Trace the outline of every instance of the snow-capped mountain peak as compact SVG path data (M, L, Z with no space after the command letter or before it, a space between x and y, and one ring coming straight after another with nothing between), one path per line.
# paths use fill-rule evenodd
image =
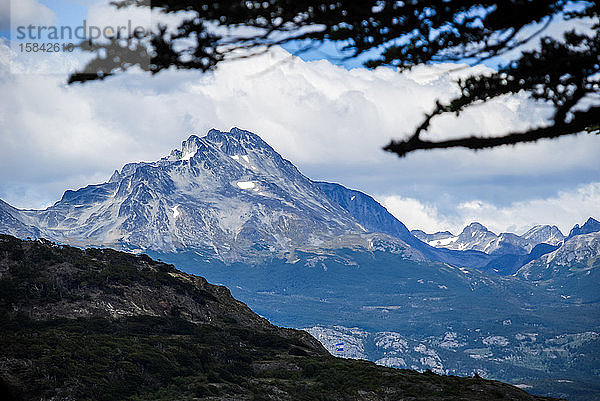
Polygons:
M450 248L451 244L457 241L458 237L448 231L442 231L431 234L428 234L421 230L412 230L411 233L417 238L431 246L435 247L446 248Z
M322 249L330 247L372 247L374 243L381 244L381 238L374 238L340 205L330 200L316 184L302 174L257 135L234 127L229 133L211 129L203 138L192 134L180 147L158 161L126 164L105 183L65 192L60 201L44 211L22 211L6 208L6 222L13 218L21 222L21 231L28 227L36 227L44 237L60 242L78 245L103 245L128 250L154 250L162 252L186 250L228 261L246 261L279 255L298 249ZM409 249L401 240L389 237L394 249Z
M496 234L488 229L482 224L478 222L472 222L464 228L460 234L456 236L447 231L433 234L427 234L419 230L413 230L412 233L418 238L426 242L431 246L456 250L475 250L484 252L491 255L512 254L526 254L532 251L536 245L544 243L552 245L556 245L561 244L565 237L556 226L544 225L540 225L533 227L521 236L511 233L504 233Z
M198 150L202 145L201 141L199 137L195 135L191 135L187 140L182 142L181 150L178 152L179 160L188 160L197 154Z
M432 234L427 234L419 230L412 230L413 235L432 246L440 248L444 248L456 250L476 250L490 253L497 248L498 236L489 230L483 224L476 222L472 222L464 228L457 237L448 231L439 232Z
M472 222L463 229L460 235L459 233L459 238L467 240L468 239L474 240L475 238L480 241L487 238L491 238L497 236L492 232L490 231L484 226L480 223L476 222Z

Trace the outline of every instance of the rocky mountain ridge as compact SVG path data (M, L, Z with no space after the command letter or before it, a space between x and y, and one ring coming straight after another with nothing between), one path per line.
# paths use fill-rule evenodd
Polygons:
M459 235L455 235L448 231L438 232L432 234L428 234L420 230L414 230L410 232L423 241L434 247L461 250L477 250L492 255L517 254L528 254L538 245L544 243L550 245L560 245L566 238L556 226L544 225L538 225L531 228L521 236L513 233L504 233L496 234L488 229L480 223L474 222L465 227Z
M311 181L255 134L235 128L228 133L211 129L205 137L191 136L178 149L156 162L130 163L114 173L108 182L83 188L76 191L66 191L61 200L45 210L17 210L4 203L0 205L0 232L21 236L42 237L63 243L81 246L109 246L140 253L148 249L163 252L175 252L183 249L195 251L208 257L228 262L259 262L274 255L280 256L297 249L335 248L345 246L372 247L373 242L388 242L390 248L404 249L408 257L422 258L418 251L411 249L396 237L369 233L344 209L332 201Z
M597 290L597 284L600 279L600 231L576 235L568 239L557 249L529 262L519 269L516 275L552 291L560 290L566 293L565 297L579 299L579 302L600 302L600 296Z
M567 240L573 237L578 235L587 234L600 231L600 222L594 218L590 217L581 227L577 224L572 228L569 234L565 240Z

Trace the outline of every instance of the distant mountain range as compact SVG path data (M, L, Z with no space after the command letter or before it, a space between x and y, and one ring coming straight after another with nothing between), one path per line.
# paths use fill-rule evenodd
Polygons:
M276 324L310 330L336 355L367 358L385 365L461 375L477 374L521 385L534 393L585 400L600 393L599 353L591 351L600 347L600 314L598 222L592 218L565 237L555 226L536 226L522 235L493 233L475 222L456 236L448 232L429 234L410 230L369 195L337 184L311 181L255 134L235 128L228 132L212 130L202 137L192 135L175 151L155 162L129 163L114 173L108 182L65 192L61 200L45 210L20 210L0 201L0 232L20 237L45 238L67 245L107 247L151 255L230 288L233 295ZM346 337L348 344L341 353L333 346Z
M428 234L421 230L412 230L411 234L434 247L459 250L478 250L491 255L514 254L528 254L538 245L542 243L555 246L559 245L575 236L600 231L600 222L590 217L583 226L575 225L568 236L564 235L557 226L545 225L536 225L522 235L507 233L495 234L480 223L474 222L464 228L460 235L455 235L448 231L439 232Z
M204 138L192 135L176 150L156 162L130 163L114 173L108 182L65 192L61 200L45 210L19 210L0 200L0 232L21 237L43 238L80 246L107 246L134 252L154 251L163 252L196 251L212 261L258 263L273 257L288 257L296 250L312 251L320 249L359 248L368 250L381 245L404 253L412 258L443 262L456 266L473 267L492 274L513 274L522 266L553 250L564 241L580 234L600 231L600 223L591 218L580 228L577 224L566 238L556 226L535 226L521 236L510 233L495 234L478 223L472 223L456 236L449 232L427 234L419 230L410 231L373 198L359 191L348 189L338 184L315 182L306 177L258 136L250 132L234 128L229 132L211 130Z
M514 274L521 268L542 256L561 249L558 253L566 252L571 248L586 248L585 242L577 236L600 232L600 223L591 216L583 226L575 225L568 236L564 235L557 226L545 225L536 225L522 235L507 233L495 234L480 223L475 222L465 227L459 235L455 235L448 231L439 232L428 234L420 230L412 230L411 234L430 245L442 249L465 250L477 250L492 256L485 266L474 266L483 271L494 274ZM589 254L594 256L594 250L590 250Z

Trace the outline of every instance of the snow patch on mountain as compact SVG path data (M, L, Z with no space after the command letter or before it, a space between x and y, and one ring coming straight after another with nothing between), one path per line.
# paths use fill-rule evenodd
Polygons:
M430 245L435 247L448 248L455 242L460 238L456 237L448 237L448 238L433 240L426 242Z
M257 186L256 185L254 182L250 181L241 181L236 183L236 185L241 189L246 189L244 190L253 189Z

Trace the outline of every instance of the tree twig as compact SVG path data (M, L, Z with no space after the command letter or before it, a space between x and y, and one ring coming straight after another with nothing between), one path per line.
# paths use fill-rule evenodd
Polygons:
M386 151L394 153L401 157L412 151L421 150L461 147L477 150L526 142L534 142L541 139L549 139L569 135L573 135L585 131L590 127L600 125L600 107L593 107L586 111L575 112L573 120L570 122L532 129L524 132L512 133L497 137L483 137L475 136L459 138L436 142L423 140L418 136L413 135L408 140L402 141L392 141L382 149Z

